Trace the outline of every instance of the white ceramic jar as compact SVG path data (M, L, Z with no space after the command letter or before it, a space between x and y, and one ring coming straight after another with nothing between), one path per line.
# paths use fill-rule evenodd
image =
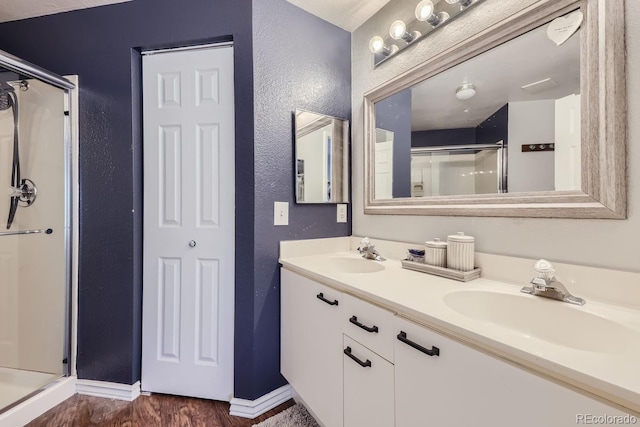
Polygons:
M443 242L438 237L430 241L425 242L425 263L431 265L441 267L447 267L447 242Z
M448 245L447 254L447 267L451 269L462 271L470 271L474 269L474 237L465 235L463 232L458 232L457 234L448 236L447 241Z

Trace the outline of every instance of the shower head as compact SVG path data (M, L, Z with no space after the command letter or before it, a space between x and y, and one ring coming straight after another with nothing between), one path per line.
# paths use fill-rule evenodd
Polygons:
M12 97L15 96L15 90L12 86L5 82L0 81L0 111L4 111L11 107L13 101Z

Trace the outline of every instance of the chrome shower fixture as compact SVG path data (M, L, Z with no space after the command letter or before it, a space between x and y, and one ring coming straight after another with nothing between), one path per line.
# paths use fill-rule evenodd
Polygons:
M9 109L12 105L15 95L15 91L13 87L4 81L0 81L0 112Z
M37 197L37 188L32 180L28 179L22 179L19 187L9 187L8 192L10 197L18 199L18 204L23 207L31 206L35 201Z

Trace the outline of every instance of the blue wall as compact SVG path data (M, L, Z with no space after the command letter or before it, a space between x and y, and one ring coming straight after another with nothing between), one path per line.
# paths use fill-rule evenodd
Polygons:
M248 397L254 399L285 383L280 374L279 328L280 324L280 279L277 261L279 240L286 240L350 235L351 223L336 224L336 205L295 205L294 197L293 111L298 108L351 120L351 34L307 13L283 0L253 0L255 136L255 245L254 288L241 297L240 305L252 305L254 316L249 323L243 324L243 336L253 338L236 345L236 369L247 369L260 374L253 375L251 382L245 382L237 375L236 389L251 390ZM273 222L273 201L289 202L289 226L274 227Z
M407 89L403 91L377 102L375 108L375 127L394 132L393 157L393 185L392 194L394 198L411 196L411 155L410 151L412 134L411 129L411 109L412 105L411 90Z
M0 48L60 74L79 74L80 100L80 208L78 348L77 369L80 378L132 384L140 379L142 262L141 227L142 199L141 187L142 177L140 114L139 55L131 48L140 47L183 45L196 40L233 40L235 48L236 149L236 189L240 195L253 194L253 76L251 2L232 0L136 0L131 2L0 24ZM237 197L236 238L238 264L236 270L237 288L252 288L253 274L245 265L253 263L253 197ZM240 372L239 376L252 374Z
M481 123L476 128L461 128L417 131L411 132L411 147L425 147L468 144L492 144L502 140L506 146L508 143L508 104L506 104Z
M505 146L508 144L508 104L506 104L498 110L479 125L476 128L476 144L492 144L502 140Z
M476 128L456 128L454 129L444 129L421 131L413 131L411 137L411 147L429 147L438 146L457 145L476 144Z

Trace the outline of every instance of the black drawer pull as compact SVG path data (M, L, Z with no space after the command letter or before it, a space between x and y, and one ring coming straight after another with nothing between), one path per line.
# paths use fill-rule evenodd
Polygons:
M428 349L408 339L406 332L402 331L397 335L397 339L410 346L430 356L439 356L440 352L438 347L432 346L431 350Z
M317 296L317 298L330 305L334 305L337 306L338 304L338 300L330 301L325 298L324 297L323 293L319 293Z
M370 333L378 333L378 327L374 325L373 327L369 327L364 325L357 320L357 316L354 315L349 319L350 323L351 323Z
M346 355L360 365L360 366L365 367L371 367L372 365L371 361L367 359L365 362L362 361L358 358L352 354L351 346L350 348L349 346L343 351L345 355Z

